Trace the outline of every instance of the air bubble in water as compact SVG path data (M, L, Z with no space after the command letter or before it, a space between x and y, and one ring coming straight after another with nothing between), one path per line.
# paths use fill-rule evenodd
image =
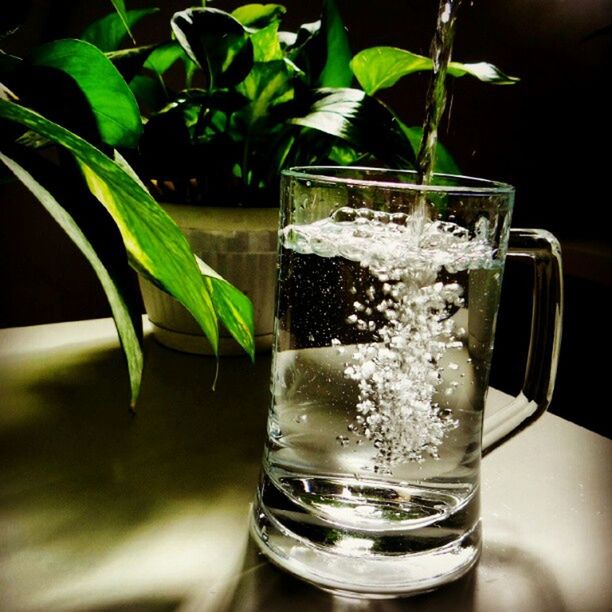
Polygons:
M284 247L302 254L317 254L327 257L342 257L357 263L374 276L381 286L385 299L374 305L375 293L373 285L366 289L365 296L377 311L383 313L386 323L381 323L376 330L376 340L355 351L344 369L344 376L358 383L359 394L353 432L359 436L355 443L362 444L364 438L372 441L377 450L374 471L381 474L388 473L393 465L409 460L423 462L425 453L435 457L447 431L457 426L450 412L442 412L433 399L442 378L440 360L448 350L464 350L465 328L455 329L449 310L464 307L463 288L457 283L444 283L437 280L443 269L452 274L473 268L491 268L494 255L490 242L491 226L487 217L480 218L475 225L475 235L471 237L467 229L448 221L431 221L400 213L389 213L360 208L342 207L328 218L306 225L287 226L280 234ZM374 331L373 321L364 321L355 313L366 311L363 302L355 300L354 310L345 321L361 330ZM444 390L444 395L451 395L457 387L457 382ZM349 442L345 435L335 438L343 446ZM458 370L459 366L451 361L447 369ZM357 292L356 286L348 288L354 296Z

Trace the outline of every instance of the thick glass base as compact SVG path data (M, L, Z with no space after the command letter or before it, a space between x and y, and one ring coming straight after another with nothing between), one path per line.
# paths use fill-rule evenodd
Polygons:
M437 521L428 527L421 523L417 529L383 531L360 528L352 529L345 524L327 522L284 495L268 477L264 476L252 509L251 532L260 549L272 563L294 575L322 589L346 596L370 598L388 598L412 595L428 591L459 578L469 571L478 561L481 549L481 526L478 517L478 495L458 512L461 523L474 514L476 518L467 530L457 529L456 516L448 517L446 526Z

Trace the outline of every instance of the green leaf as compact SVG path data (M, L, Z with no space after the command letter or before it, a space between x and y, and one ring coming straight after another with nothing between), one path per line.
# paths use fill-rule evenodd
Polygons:
M16 104L0 100L0 117L16 122L39 133L73 153L80 165L90 190L112 216L122 236L132 266L161 288L171 294L189 310L200 325L214 350L218 348L218 335L217 320L211 297L204 284L196 262L187 241L176 225L147 192L116 163L87 142L62 127L47 120L35 112Z
M253 47L247 32L240 22L230 14L217 9L207 8L192 8L174 14L171 23L173 31L179 43L190 58L204 70L208 77L209 89L232 86L242 81L249 73L253 64Z
M147 193L148 201L141 199L146 192L129 177L131 194L122 188L109 177L110 166L99 166L79 159L84 176L91 191L109 212L117 224L125 243L132 266L155 284L173 296L188 309L199 323L216 353L218 346L218 333L217 318L211 298L200 277L195 276L194 257L186 240L176 225ZM122 172L115 177L125 183L126 174L117 164L113 166Z
M247 4L236 9L231 13L241 24L247 28L257 30L267 27L271 23L279 21L282 16L286 13L286 9L283 5L277 4Z
M297 33L285 32L279 32L279 42L287 55L286 60L294 63L302 72L306 82L312 87L316 86L327 60L327 45L321 29L321 20L301 25Z
M448 72L451 76L458 77L468 74L482 81L498 85L510 85L519 82L520 78L507 75L494 65L487 62L469 63L449 62Z
M434 170L436 173L451 174L461 174L461 171L452 156L443 144L438 140L436 148ZM409 127L398 121L401 128L409 139L415 153L418 153L423 134L423 127Z
M131 405L135 405L139 393L143 367L143 357L139 339L139 334L133 323L134 318L120 289L86 236L81 230L74 219L43 185L19 163L0 152L0 159L31 192L42 204L75 244L88 260L101 283L109 302L122 347L127 360L131 392Z
M142 108L152 112L164 106L168 101L166 92L162 86L158 78L145 75L136 75L130 82L129 86L138 102ZM146 133L146 125L144 129Z
M362 51L355 55L349 64L358 82L368 95L372 95L381 89L391 87L403 76L419 71L432 70L432 61L428 58L399 49L391 47L374 47Z
M128 15L124 0L110 0L120 18L126 31L134 43L136 42L131 31L130 26Z
M198 265L211 294L215 310L223 323L234 338L254 361L255 355L253 306L248 297L224 279L204 262L196 257Z
M354 163L362 157L359 154L354 148L347 145L333 144L329 153L329 159L335 163L341 165L349 165Z
M407 137L398 125L397 119L389 109L380 101L367 95L361 90L346 88L322 88L312 92L310 100L300 100L300 105L306 105L301 110L301 114L290 119L291 123L320 131L343 139L362 153L371 153L380 160L397 167L414 166L416 161L412 147Z
M299 28L297 33L284 31L279 32L279 37L282 47L295 58L298 53L314 38L319 36L321 29L321 19L314 22L302 24Z
M252 126L268 114L270 107L290 100L293 96L293 91L291 77L288 67L283 60L260 63L256 63L246 79L237 86L236 90L250 100L250 104L240 112L248 126Z
M87 42L71 39L53 41L35 49L31 57L31 63L35 66L54 68L63 72L69 76L76 82L83 93L94 115L103 142L111 146L122 147L132 147L136 145L142 132L142 127L139 110L134 96L129 87L111 61L96 47Z
M323 32L326 37L327 49L326 63L319 79L319 86L324 87L350 87L353 76L350 66L351 53L346 31L335 0L324 0L321 24Z
M145 62L143 67L152 71L161 76L180 58L184 56L183 48L175 41L171 41L158 47L152 51Z
M128 82L142 69L149 56L153 53L156 48L155 45L145 45L147 46L134 47L105 53L106 57L110 60L117 69L125 81Z
M285 56L281 48L278 36L278 32L279 22L274 22L269 25L251 34L251 41L253 46L254 58L254 62L266 62L278 60L283 60Z
M351 68L359 83L366 93L372 95L381 89L392 87L401 77L417 72L432 70L433 64L431 59L408 51L392 47L374 47L362 51L354 56L350 63ZM493 65L483 62L472 64L464 64L457 62L450 62L448 68L448 74L457 77L469 74L481 80L495 84L511 84L519 80L515 77L511 77L506 75Z
M113 158L116 164L136 183L144 190L146 191L147 189L144 183L136 173L134 169L130 166L127 160L123 157L119 151L114 150Z
M85 41L94 45L104 52L116 51L120 48L129 31L124 25L124 21L121 15L117 13L112 13L90 24L83 32L80 38ZM143 18L158 11L157 7L145 9L131 10L126 12L125 17L130 29Z
M129 86L139 104L141 111L145 109L152 112L162 108L168 101L168 92L163 77L164 73L172 67L178 59L183 58L193 65L191 61L184 54L183 50L177 42L171 41L158 46L140 47L133 50L124 50L107 55L119 69L124 77L129 81ZM143 50L145 56L132 59L129 55L139 50ZM141 68L148 70L154 74L135 74ZM118 53L123 57L117 58ZM125 63L130 64L124 68ZM124 59L123 54L128 54Z
M154 74L138 74L130 80L130 87L142 111L153 113L164 107L168 102L168 91L162 77L179 59L183 59L193 66L193 62L186 56L181 46L175 41L170 41L159 46L150 51L141 67ZM140 142L142 143L142 136Z

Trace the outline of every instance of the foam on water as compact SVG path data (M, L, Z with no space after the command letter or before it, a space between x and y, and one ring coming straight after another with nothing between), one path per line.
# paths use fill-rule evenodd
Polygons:
M354 422L348 427L354 434L372 440L377 452L374 469L379 472L389 471L396 464L407 460L423 461L426 454L435 457L447 431L457 426L457 422L441 412L433 398L441 379L441 368L438 363L445 351L463 346L456 340L450 310L463 307L463 288L456 282L444 283L437 280L443 268L451 274L474 268L491 267L494 252L488 239L489 224L484 216L477 224L475 235L470 236L468 230L450 222L425 220L421 217L344 207L337 210L328 218L309 224L288 226L281 231L282 246L304 255L311 254L323 257L342 257L360 264L382 283L382 289L368 288L366 304L355 300L352 314L346 318L346 324L375 332L377 341L359 345L346 365L344 375L358 384L359 394ZM385 323L377 325L367 317L375 311L384 315ZM348 441L342 436L342 445Z

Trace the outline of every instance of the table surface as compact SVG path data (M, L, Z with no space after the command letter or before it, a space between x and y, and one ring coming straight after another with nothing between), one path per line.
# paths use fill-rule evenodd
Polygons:
M216 361L163 349L147 336L144 383L137 417L128 415L128 381L111 319L0 330L0 610L192 611L312 611L426 610L519 611L608 610L612 607L611 566L612 527L609 510L611 441L549 414L484 459L482 478L484 549L480 565L465 578L432 593L404 600L361 601L335 598L271 567L248 539L247 516L259 473L268 401L269 356L259 357L253 366L244 358L222 358L216 392L211 389Z

